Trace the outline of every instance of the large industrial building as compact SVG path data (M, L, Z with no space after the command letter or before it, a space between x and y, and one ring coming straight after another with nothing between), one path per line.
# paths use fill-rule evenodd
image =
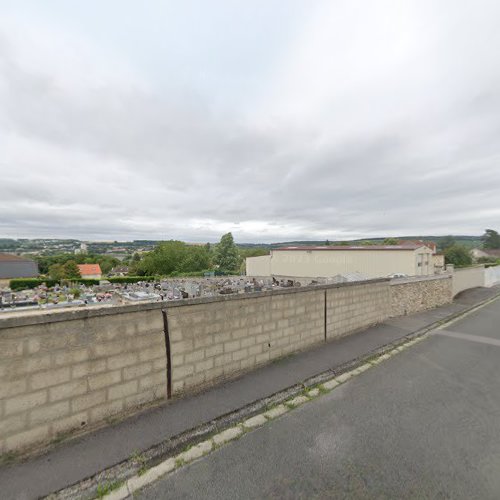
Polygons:
M396 274L411 276L433 275L434 271L433 250L425 245L394 245L390 246L310 246L285 247L271 250L270 255L246 258L246 275L251 276L324 277L331 277L356 273L360 274L368 278L384 277Z
M12 254L0 253L0 280L8 280L14 278L29 278L38 276L38 264L32 260Z

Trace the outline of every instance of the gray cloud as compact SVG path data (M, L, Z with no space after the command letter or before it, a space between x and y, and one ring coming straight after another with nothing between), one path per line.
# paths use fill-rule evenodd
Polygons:
M441 7L429 2L415 2L393 15L390 3L382 1L374 18L360 21L348 3L321 3L290 45L289 56L277 62L275 74L255 75L259 95L240 95L241 104L222 108L201 81L158 83L136 71L123 54L111 59L91 45L91 41L38 26L31 40L40 40L42 48L14 34L16 26L0 25L0 232L6 236L42 236L96 238L179 238L195 241L214 240L230 229L239 241L272 241L290 239L343 238L373 235L479 233L486 227L498 227L500 100L500 69L490 50L500 42L492 21L500 12L495 3L485 1L471 19L465 6L455 8L452 20L442 16ZM361 23L355 37L339 23ZM393 25L381 32L381 18L394 15ZM427 39L419 30L428 25ZM60 53L51 49L64 45Z

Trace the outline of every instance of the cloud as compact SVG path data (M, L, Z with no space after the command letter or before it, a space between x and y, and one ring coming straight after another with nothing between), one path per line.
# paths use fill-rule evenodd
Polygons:
M15 237L43 236L91 239L178 238L194 241L213 241L230 229L239 241L343 238L380 235L478 233L498 222L500 102L500 68L491 51L500 41L495 24L500 7L486 0L472 10L456 3L378 1L371 4L355 0L350 2L318 2L281 41L260 29L254 54L264 58L266 42L278 45L260 71L254 60L227 67L220 75L193 49L186 64L209 68L210 84L193 70L188 81L172 72L166 84L160 61L169 55L152 46L148 57L158 62L158 73L143 71L137 54L95 41L87 24L73 31L48 13L26 19L13 10L0 21L0 233ZM234 61L239 48L222 42L216 41L224 61ZM240 77L251 73L255 91ZM213 36L225 37L222 24L213 32ZM115 20L109 19L109 30L120 30ZM246 39L244 57L253 58ZM220 101L225 89L231 94L223 105ZM223 19L219 11L208 23Z

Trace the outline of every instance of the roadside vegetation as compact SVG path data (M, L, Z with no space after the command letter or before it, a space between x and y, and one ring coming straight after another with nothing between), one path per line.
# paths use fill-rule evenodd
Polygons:
M456 267L466 267L473 264L473 259L470 248L463 244L457 242L457 240L452 236L446 236L441 241L439 247L445 256L445 262L448 264L452 264ZM490 229L486 229L485 232L481 238L481 245L484 250L500 250L500 236L497 231ZM477 259L477 263L482 264L489 264L496 265L500 264L500 259L494 257L481 257Z

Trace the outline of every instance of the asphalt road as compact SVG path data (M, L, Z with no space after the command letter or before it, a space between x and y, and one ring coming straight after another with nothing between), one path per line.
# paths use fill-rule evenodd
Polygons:
M169 499L308 498L369 498L500 499L500 299L440 331L426 340L349 381L327 395L321 397L248 434L204 458L166 477L142 491L138 497L144 499Z

